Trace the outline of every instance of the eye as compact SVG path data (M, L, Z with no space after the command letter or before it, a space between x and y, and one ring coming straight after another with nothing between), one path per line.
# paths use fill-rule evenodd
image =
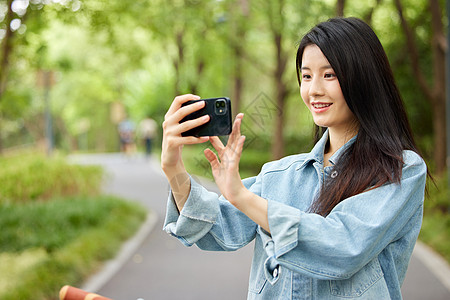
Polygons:
M309 79L312 77L310 75L306 74L302 74L302 78L305 79Z
M326 78L334 78L337 76L333 73L327 73L323 76Z

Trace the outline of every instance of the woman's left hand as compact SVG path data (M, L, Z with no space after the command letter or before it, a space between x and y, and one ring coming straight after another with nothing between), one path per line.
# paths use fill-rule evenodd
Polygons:
M268 232L270 231L267 214L268 214L268 201L246 189L241 180L239 172L239 163L243 148L245 137L241 135L240 130L243 114L238 114L233 125L232 133L230 135L226 146L225 147L218 137L210 137L211 143L219 155L219 159L213 151L207 148L204 152L206 157L210 163L215 181L219 188L222 194L229 202Z
M232 131L230 135L226 146L224 146L220 139L216 135L209 138L212 145L217 152L218 156L210 149L207 149L203 152L210 163L215 181L223 196L233 205L237 206L236 201L241 198L240 195L246 190L241 180L239 172L239 163L243 148L245 137L241 135L240 129L242 120L244 115L241 113L236 116Z

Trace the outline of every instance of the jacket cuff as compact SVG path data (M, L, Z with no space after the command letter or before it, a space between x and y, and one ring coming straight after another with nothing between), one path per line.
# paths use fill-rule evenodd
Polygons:
M274 253L276 258L278 258L291 250L297 246L299 235L298 235L301 216L301 211L285 204L275 201L268 200L268 219L270 231L274 244Z
M215 222L219 211L219 206L217 194L210 192L205 189L190 177L191 187L188 198L181 212L179 213L173 197L172 192L170 192L167 204L166 216L163 229L165 231L173 236L177 237L185 246L190 246L207 234Z

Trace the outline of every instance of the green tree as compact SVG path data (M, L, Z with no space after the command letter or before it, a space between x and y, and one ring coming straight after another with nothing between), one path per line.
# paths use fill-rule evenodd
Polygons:
M427 25L430 29L426 30L426 37L418 42L419 38L416 33L418 27L423 25L423 21L419 23L417 27L413 28L405 15L405 10L401 0L395 0L395 4L401 22L400 23L406 38L407 53L410 59L413 76L431 107L433 117L434 155L434 160L436 173L442 175L446 168L446 143L445 92L446 88L450 88L446 84L445 63L446 57L445 52L448 51L445 38L443 17L441 6L438 0L429 0L425 6L423 10L424 15L420 13L416 14L421 18L425 18ZM430 50L431 62L429 56L425 59L427 62L426 67L422 62L423 60L419 54L419 42L425 43ZM425 76L428 72L423 69L431 70L431 81Z

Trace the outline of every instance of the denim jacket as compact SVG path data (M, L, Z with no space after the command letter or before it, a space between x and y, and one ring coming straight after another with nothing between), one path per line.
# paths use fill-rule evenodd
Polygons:
M411 255L421 227L426 176L426 165L419 155L411 151L403 151L404 162L401 183L390 183L348 198L338 204L327 217L307 212L320 189L325 176L330 176L331 167L323 167L323 155L328 136L327 131L310 153L290 156L265 164L258 176L243 180L244 185L252 192L268 200L268 218L270 230L270 235L221 196L208 191L191 178L191 190L185 206L179 214L171 194L168 202L164 230L177 238L188 247L195 243L200 249L218 251L231 251L239 249L255 239L254 252L249 281L248 299L341 299L345 298L372 299L401 299L401 287ZM335 163L346 147L354 142L354 138L337 151L330 159L331 164Z

